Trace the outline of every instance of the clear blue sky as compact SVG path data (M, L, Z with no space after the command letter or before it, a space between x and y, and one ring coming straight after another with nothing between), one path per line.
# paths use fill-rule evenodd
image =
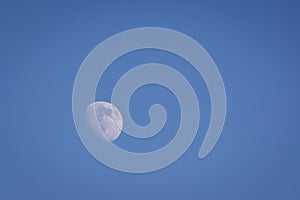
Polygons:
M130 1L46 1L0 1L0 89L1 93L0 158L0 199L62 199L66 200L87 199L186 199L265 200L300 199L300 153L299 144L300 94L300 64L299 58L300 46L300 4L296 1L211 1ZM153 61L171 65L189 78L201 102L201 117L200 128L196 139L188 150L180 159L170 166L157 172L136 175L119 172L104 166L90 155L82 144L77 134L72 117L72 89L76 73L86 55L99 43L111 35L131 28L154 26L169 28L185 33L203 45L215 61L223 77L227 93L228 103L227 119L221 138L209 156L199 161L197 155L209 122L210 112L210 102L207 90L203 81L188 64L174 55L152 50L131 53L121 58L114 63L103 78L106 87L97 91L97 100L109 100L112 87L119 76L135 65ZM149 140L138 140L123 135L115 142L124 149L141 152L156 149L166 144L172 137L172 133L178 128L179 110L178 103L169 91L159 86L146 86L135 93L132 99L132 111L134 119L141 124L147 124L147 107L155 102L165 105L170 117L161 134Z

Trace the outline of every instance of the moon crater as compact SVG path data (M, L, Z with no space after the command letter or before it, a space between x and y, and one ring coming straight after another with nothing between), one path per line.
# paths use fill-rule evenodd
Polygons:
M89 125L95 134L97 134L101 139L105 140L112 141L116 140L119 136L122 130L123 126L123 121L121 113L119 111L114 105L107 102L99 101L100 102L95 102L87 106L86 113L87 121Z

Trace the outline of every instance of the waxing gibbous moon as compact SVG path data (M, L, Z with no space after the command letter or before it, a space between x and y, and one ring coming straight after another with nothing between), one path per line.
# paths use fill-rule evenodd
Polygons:
M87 106L86 113L87 121L89 125L95 134L96 134L102 139L110 142L116 140L119 136L122 130L123 126L123 121L121 113L119 111L114 105L107 102L99 101L100 102L95 102Z

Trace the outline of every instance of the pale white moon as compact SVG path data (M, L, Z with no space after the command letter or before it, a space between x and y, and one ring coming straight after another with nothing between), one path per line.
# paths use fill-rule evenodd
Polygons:
M95 102L89 105L88 106L86 110L86 115L88 123L91 128L100 138L105 140L112 141L116 140L119 136L122 130L123 126L123 121L122 116L118 109L112 104L106 102L98 101L100 102Z

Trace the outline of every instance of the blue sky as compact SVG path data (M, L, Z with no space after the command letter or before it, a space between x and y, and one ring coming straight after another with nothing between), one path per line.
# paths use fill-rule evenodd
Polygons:
M1 60L0 75L1 101L0 152L0 199L175 199L300 199L299 180L300 176L299 123L300 116L299 91L300 14L299 10L300 4L296 1L259 1L153 1L149 2L131 1L47 1L0 1L0 56ZM72 117L72 90L75 77L82 61L95 46L110 36L125 30L145 26L155 26L173 29L184 33L198 41L211 55L221 72L227 92L228 108L226 123L219 141L209 156L202 160L197 157L210 117L210 103L208 91L203 81L187 63L173 55L154 50L134 52L121 58L114 63L103 78L105 88L99 88L96 96L98 100L109 100L112 88L118 77L135 65L154 61L169 65L181 71L191 82L200 101L201 113L200 129L192 145L182 157L170 166L156 172L145 174L129 174L116 171L105 166L92 157L82 144L77 134ZM147 107L154 103L164 104L170 116L161 134L147 140L133 139L123 134L115 143L125 149L140 152L156 149L166 144L173 137L172 133L178 128L179 116L178 102L168 90L156 85L142 87L132 98L131 106L133 117L138 124L148 124Z

